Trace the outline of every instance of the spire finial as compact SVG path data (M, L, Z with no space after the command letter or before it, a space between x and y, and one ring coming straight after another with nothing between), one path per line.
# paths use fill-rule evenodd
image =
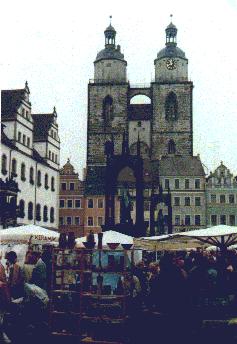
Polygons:
M109 16L110 20L110 24L111 26L112 15Z
M172 20L173 14L170 14L171 22L172 24Z
M25 84L25 88L29 87L28 86L28 83L26 79Z

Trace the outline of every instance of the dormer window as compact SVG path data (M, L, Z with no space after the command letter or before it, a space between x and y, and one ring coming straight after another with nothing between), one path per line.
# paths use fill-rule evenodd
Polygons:
M26 136L27 135L23 134L23 145L27 144L26 143Z
M18 142L21 142L21 132L18 132Z
M30 139L31 138L27 137L27 147L30 147Z
M52 153L52 160L54 163L54 153Z
M24 112L26 113L26 118L29 119L29 111Z

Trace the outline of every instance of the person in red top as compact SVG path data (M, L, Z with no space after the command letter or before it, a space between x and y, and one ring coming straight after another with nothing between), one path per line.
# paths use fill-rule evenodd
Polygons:
M17 256L16 252L12 251L11 251L6 254L6 258L10 267L9 277L8 281L8 285L10 290L10 294L13 299L16 299L22 297L24 293L23 282L23 273L21 268L17 262Z

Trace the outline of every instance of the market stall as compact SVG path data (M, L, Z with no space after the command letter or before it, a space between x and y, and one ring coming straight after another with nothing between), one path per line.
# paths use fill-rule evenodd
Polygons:
M6 229L0 231L0 243L3 244L7 244L11 243L18 244L39 244L56 243L58 242L59 234L58 232L50 230L47 229L39 226L33 225L26 225L24 226L14 227L10 227Z
M59 233L55 231L49 230L39 226L31 225L26 225L24 226L14 227L10 227L6 229L0 231L0 251L3 258L2 261L4 265L5 261L5 253L11 251L15 251L18 258L18 262L22 265L24 261L26 253L30 246L32 246L55 245L58 243Z
M227 250L227 248L236 244L237 244L237 227L224 225L217 225L219 226L215 226L208 228L198 230L187 232L176 234L180 237L179 241L180 240L186 239L187 241L198 240L198 241L203 243L203 244L215 246L219 248L219 249L223 251Z
M108 243L130 244L134 244L134 238L130 236L114 231L110 230L110 231L103 232L102 245L104 248L108 248ZM77 238L76 241L76 247L81 248L79 247L84 247L83 244L84 241L85 243L87 239L86 235L85 237ZM95 244L96 248L98 244L98 234L94 234Z
M198 247L205 246L205 244L194 238L188 238L180 236L178 233L174 233L176 234L162 235L158 236L146 237L134 239L134 244L135 248L139 248L143 250L152 251L156 251L177 250L183 250L194 249Z

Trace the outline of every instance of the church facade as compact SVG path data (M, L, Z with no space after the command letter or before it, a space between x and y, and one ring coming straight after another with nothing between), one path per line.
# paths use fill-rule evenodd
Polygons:
M129 154L136 155L138 139L144 164L143 175L144 182L145 218L149 226L150 216L150 198L152 190L158 190L160 184L163 188L163 192L171 191L173 231L187 230L204 227L206 223L205 208L205 173L199 157L193 155L193 84L188 77L188 60L183 52L177 45L177 27L171 22L165 30L166 38L165 47L159 51L154 61L155 73L155 79L148 87L140 86L132 87L127 79L127 63L119 45L116 45L116 32L111 23L105 31L105 48L98 53L94 62L94 79L89 81L88 90L88 123L87 154L87 173L85 187L86 197L105 194L105 178L106 156L104 151L105 143L112 139L114 143L114 154L120 154L125 136L128 143ZM123 183L128 185L131 198L135 203L135 181L133 173L129 168L125 168L118 176L118 197ZM161 209L163 206L164 218L167 214L165 207L161 204ZM159 206L156 210L156 218L159 210Z

